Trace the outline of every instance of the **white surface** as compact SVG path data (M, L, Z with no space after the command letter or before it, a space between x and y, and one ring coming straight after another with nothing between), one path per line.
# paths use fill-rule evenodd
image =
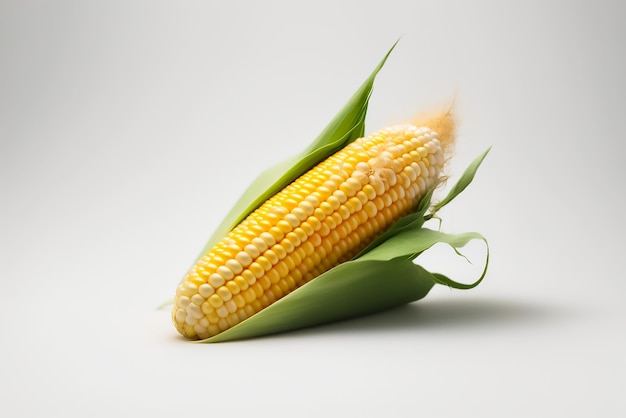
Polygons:
M625 83L623 8L618 2L398 2L314 2L305 6L289 2L224 6L205 2L70 1L48 2L0 2L0 408L0 416L176 416L198 412L209 415L342 416L625 416L626 320L623 250L623 122ZM179 339L166 312L154 308L172 295L177 281L240 192L265 166L302 149L337 111L400 35L401 41L377 80L368 116L369 131L456 99L460 122L458 151L450 170L457 175L483 148L494 146L473 184L444 214L446 232L481 231L491 240L492 264L486 281L473 291L434 290L425 300L381 315L268 338L217 345L198 345Z

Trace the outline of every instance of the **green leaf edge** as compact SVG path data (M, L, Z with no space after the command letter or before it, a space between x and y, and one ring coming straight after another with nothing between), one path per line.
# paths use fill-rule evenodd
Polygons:
M434 205L431 217L439 210L457 197L460 193L464 191L469 184L473 181L475 174L492 147L489 147L470 163L455 185L451 189L446 197L438 203Z
M393 50L399 41L396 41L366 80L362 84L343 107L312 143L301 153L267 169L249 186L215 230L195 260L196 262L231 230L263 203L317 164L355 140L364 135L365 120L375 78L384 65ZM259 195L259 189L264 191Z

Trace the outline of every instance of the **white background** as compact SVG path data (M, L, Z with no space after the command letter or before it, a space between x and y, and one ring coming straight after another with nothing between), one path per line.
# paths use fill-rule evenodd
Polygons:
M0 416L183 416L198 413L213 416L460 416L624 416L626 412L626 319L623 244L624 123L624 8L618 1L456 2L420 1L211 2L191 1L4 1L0 5ZM453 177L487 146L494 146L471 187L443 213L445 232L481 231L490 241L492 260L486 280L472 291L435 288L426 299L380 315L272 337L215 345L194 344L179 338L170 321L169 311L155 308L173 296L175 286L216 225L250 181L265 167L303 149L320 131L399 37L401 41L377 79L367 122L367 132L455 101L459 122L458 152L449 169ZM446 270L451 254L432 255L429 262Z

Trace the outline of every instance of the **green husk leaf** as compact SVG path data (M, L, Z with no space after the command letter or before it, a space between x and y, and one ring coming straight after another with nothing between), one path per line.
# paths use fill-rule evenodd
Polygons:
M433 214L449 203L465 189L472 181L476 172L491 148L490 146L489 148L479 155L466 169L458 181L450 191L446 197L434 206L432 212Z
M397 40L385 56L346 104L312 143L300 154L275 165L264 172L250 185L214 232L196 259L197 261L231 230L260 205L317 164L358 138L364 136L365 117L375 78L396 45Z
M342 264L323 274L234 327L201 342L221 342L255 337L289 331L356 317L382 311L423 298L430 290L436 282L435 277L424 269L408 260L397 259L388 261L373 260L351 261Z
M343 263L321 275L234 327L200 342L219 342L249 338L283 332L337 321L382 311L421 299L425 296L436 283L443 284L453 288L468 289L477 286L484 278L487 268L487 260L483 272L478 280L469 284L459 283L441 274L429 272L420 266L412 262L411 255L421 253L439 242L444 242L456 249L475 239L486 241L480 234L474 233L451 235L423 228L414 228L397 234L360 258Z

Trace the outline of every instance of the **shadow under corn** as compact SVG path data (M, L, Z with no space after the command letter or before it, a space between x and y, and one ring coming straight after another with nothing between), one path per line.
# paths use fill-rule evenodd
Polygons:
M428 298L386 311L361 317L260 338L291 337L301 337L322 334L344 334L348 335L369 334L381 334L401 332L414 332L439 330L446 331L463 329L470 330L494 328L495 329L536 326L562 320L573 314L562 307L549 306L533 301L507 300L488 298L463 298L459 296L447 298Z

